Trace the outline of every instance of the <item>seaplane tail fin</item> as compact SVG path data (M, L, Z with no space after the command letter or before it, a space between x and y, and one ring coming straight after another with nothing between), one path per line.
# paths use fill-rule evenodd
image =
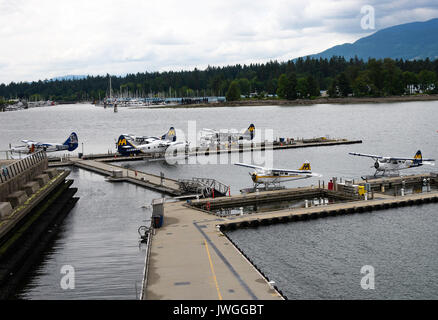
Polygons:
M422 161L422 154L420 150L419 149L415 155L414 156L414 160L415 158L414 162L421 163Z
M299 170L304 171L311 171L311 167L310 162L306 161L307 162L304 162L302 166L299 169Z
M176 133L174 127L170 127L170 128L167 133L162 136L161 139L163 140L167 140L172 142L176 141Z
M244 136L248 138L250 139L248 140L253 140L253 139L255 135L255 128L254 124L250 124L250 125L244 133Z
M130 155L136 153L137 153L137 149L130 141L125 135L120 135L117 142L117 149L120 154L125 155Z
M64 145L68 146L68 151L74 151L78 146L78 138L76 133L74 132L72 132L68 138L63 144Z

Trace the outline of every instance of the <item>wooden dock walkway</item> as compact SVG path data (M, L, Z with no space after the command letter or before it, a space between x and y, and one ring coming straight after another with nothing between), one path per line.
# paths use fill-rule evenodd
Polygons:
M70 159L74 166L107 176L109 177L108 181L117 182L125 181L132 183L174 196L180 196L182 193L179 186L178 181L167 178L161 178L160 176L135 170L124 168L99 161L92 160ZM115 172L121 172L121 176L115 176Z
M257 205L263 203L271 203L284 201L303 200L305 199L310 200L323 198L327 198L338 201L350 201L359 200L358 196L318 187L311 186L309 187L301 187L277 190L273 191L263 191L246 194L234 195L231 197L205 198L197 200L190 200L190 205L207 213L211 213L219 209L234 207L249 206Z
M264 143L249 145L232 146L229 148L223 147L218 149L214 148L200 147L192 148L188 151L187 156L198 156L219 154L228 153L249 152L271 150L279 150L300 148L328 146L362 143L362 140L334 139L324 139L320 138L318 139L307 139L290 141L289 143L285 142L283 143L277 142L265 146ZM146 154L135 156L123 156L118 153L105 153L101 154L93 154L83 155L81 159L86 160L94 160L104 162L140 161L143 160L152 160L157 159L150 155ZM66 158L62 163L61 158L49 158L49 166L54 166L72 165L70 159L74 161L77 157Z

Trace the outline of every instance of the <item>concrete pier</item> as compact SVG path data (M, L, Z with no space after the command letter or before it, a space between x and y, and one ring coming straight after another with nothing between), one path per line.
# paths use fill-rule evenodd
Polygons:
M184 202L165 203L165 212L164 227L156 229L152 239L147 279L147 283L144 287L143 299L176 299L223 300L234 299L253 300L262 299L267 300L283 298L275 289L270 288L267 280L257 270L215 226L224 220L184 206Z
M424 182L424 178L425 180L435 185L438 181L438 177L437 173L425 173L423 174L406 175L387 177L377 177L374 179L369 179L365 181L361 181L357 183L363 186L366 182L370 184L372 189L379 190L383 186L389 188L396 186L400 186L403 184L407 185L416 184L420 184Z
M223 222L217 225L222 230L230 230L238 228L255 227L272 224L289 222L341 215L367 212L405 206L419 205L425 203L438 202L438 192L431 192L429 193L424 193L407 195L403 197L396 197L380 194L376 195L375 200L364 200L341 203L337 203L325 206L318 206L293 210L281 210L265 213L256 213L251 215L230 217L224 218Z

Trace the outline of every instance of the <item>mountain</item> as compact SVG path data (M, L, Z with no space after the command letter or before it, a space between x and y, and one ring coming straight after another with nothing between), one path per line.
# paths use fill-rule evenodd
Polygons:
M65 76L61 76L49 79L51 80L49 81L62 81L75 80L79 80L87 78L87 76L85 75L67 75Z
M438 17L424 22L416 22L399 25L380 30L369 36L360 39L353 43L347 43L330 48L318 54L311 55L308 57L319 58L330 58L333 56L342 56L348 59L356 57L366 60L370 57L379 59L388 57L394 59L403 59L407 60L422 59L428 58L433 60L438 58Z

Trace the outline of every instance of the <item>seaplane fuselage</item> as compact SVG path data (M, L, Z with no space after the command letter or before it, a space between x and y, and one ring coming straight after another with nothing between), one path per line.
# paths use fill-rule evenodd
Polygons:
M375 161L373 166L376 171L374 175L378 173L382 173L383 175L387 172L397 172L401 170L417 167L419 167L425 164L430 165L434 165L433 161L436 161L433 159L423 159L422 154L419 149L416 154L412 158L392 157L385 157L377 155L364 154L358 153L354 153L350 152L349 154L354 156L367 157L372 159Z

